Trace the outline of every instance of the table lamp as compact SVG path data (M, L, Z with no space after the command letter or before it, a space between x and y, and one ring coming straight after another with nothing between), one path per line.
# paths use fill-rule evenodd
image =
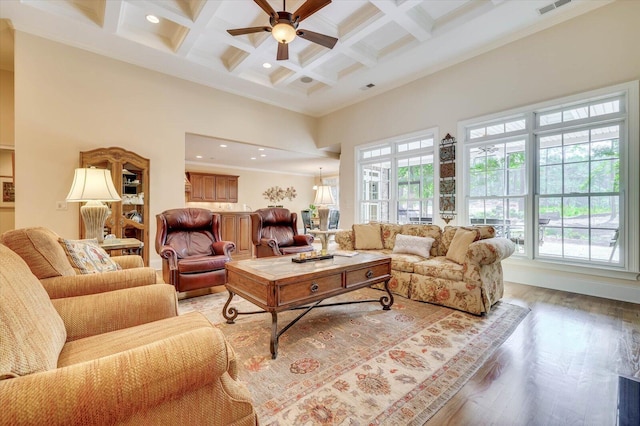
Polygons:
M317 185L316 195L314 203L317 207L319 217L320 221L319 223L319 227L321 231L328 231L329 208L326 206L336 204L332 194L331 187L327 185L322 185L322 172L320 170L320 181L321 185Z
M66 198L67 202L87 202L80 209L85 228L85 238L95 238L101 243L104 239L104 228L105 222L109 215L109 208L102 202L122 201L118 193L113 184L110 171L106 169L99 169L93 168L79 168L75 169L74 179L70 191Z

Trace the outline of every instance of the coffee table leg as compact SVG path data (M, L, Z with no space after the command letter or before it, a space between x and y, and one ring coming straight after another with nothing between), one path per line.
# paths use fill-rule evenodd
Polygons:
M383 310L390 310L390 308L393 304L394 303L394 299L392 294L390 291L388 286L389 280L386 280L384 284L385 291L387 292L388 296L384 295L380 298L380 302L383 307Z
M229 307L229 305L231 301L235 295L236 294L230 291L229 292L229 297L223 308L223 315L226 320L227 324L233 324L235 319L238 315L239 314L238 310L234 307Z
M271 312L272 318L272 331L270 344L270 348L272 359L276 359L278 351L278 337L279 339L277 328L277 312Z

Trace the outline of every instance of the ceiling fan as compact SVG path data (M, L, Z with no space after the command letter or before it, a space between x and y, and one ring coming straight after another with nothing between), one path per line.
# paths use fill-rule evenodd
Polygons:
M276 12L270 5L267 0L253 0L270 16L269 21L271 26L252 27L227 30L230 35L234 36L262 32L271 32L272 36L278 41L277 60L286 60L289 58L288 45L296 36L321 45L330 49L334 47L339 39L322 34L298 28L299 23L327 5L331 3L331 0L308 0L299 7L293 14L286 11L286 0L283 0L283 11Z

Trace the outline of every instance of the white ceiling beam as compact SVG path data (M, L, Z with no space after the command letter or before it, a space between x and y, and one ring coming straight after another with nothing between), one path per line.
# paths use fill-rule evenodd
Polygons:
M209 1L204 3L204 4L192 26L188 31L184 38L179 42L176 52L179 56L186 57L196 42L203 33L205 33L207 26L210 22L214 20L215 14L220 6L221 2L211 2Z
M122 17L123 5L123 0L113 0L111 1L105 1L105 6L103 22L103 26L104 30L112 34L116 34L120 25L120 21Z

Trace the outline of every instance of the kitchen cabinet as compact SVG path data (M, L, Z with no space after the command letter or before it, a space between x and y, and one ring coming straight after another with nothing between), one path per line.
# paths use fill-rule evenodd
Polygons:
M251 238L251 223L250 212L220 212L221 219L220 227L221 239L225 241L233 241L236 245L236 250L232 254L232 259L235 260L249 258L252 256L252 252L253 246Z
M145 266L149 265L149 249L152 245L149 239L149 186L150 160L142 157L137 154L118 147L96 149L80 153L80 167L96 167L110 170L114 185L122 199L121 202L108 203L110 208L111 212L105 223L105 235L112 234L119 238L134 238L141 241L143 245L141 252ZM80 220L80 232L81 238L85 238L82 220Z
M188 201L209 202L217 202L236 203L238 200L238 176L222 175L209 174L192 172L187 172L188 178L191 185L191 190L188 194Z

